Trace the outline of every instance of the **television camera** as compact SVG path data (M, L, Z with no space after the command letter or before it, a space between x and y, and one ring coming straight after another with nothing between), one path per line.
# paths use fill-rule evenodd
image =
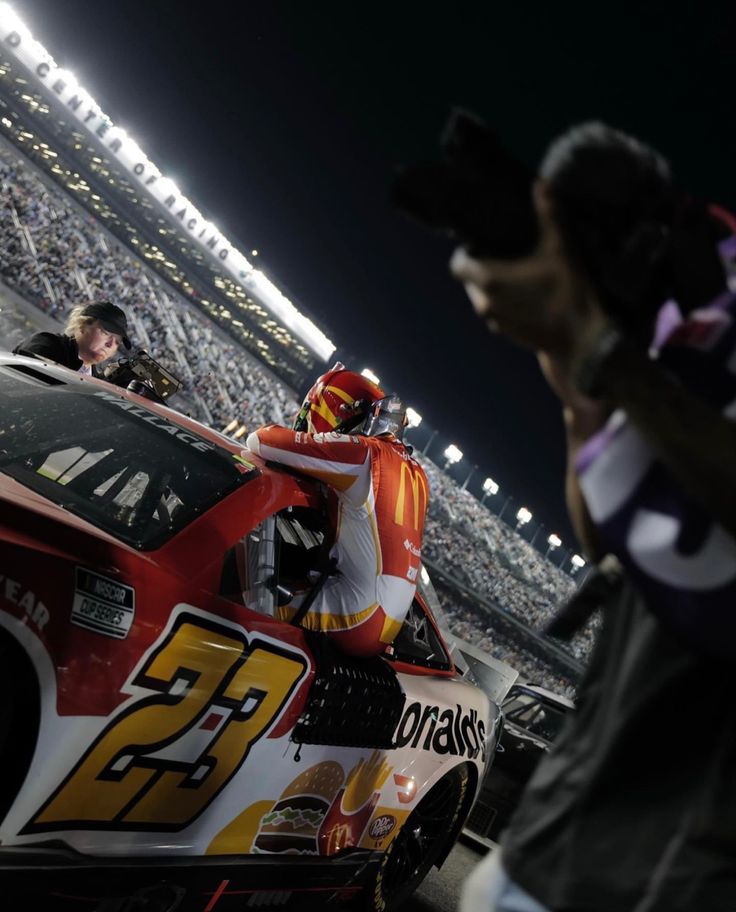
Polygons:
M181 389L183 383L169 371L156 361L145 350L140 350L129 358L123 358L107 366L102 374L107 381L158 403L167 404L169 399Z

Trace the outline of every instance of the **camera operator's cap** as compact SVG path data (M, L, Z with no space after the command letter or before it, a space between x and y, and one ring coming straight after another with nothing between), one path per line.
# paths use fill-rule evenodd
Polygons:
M124 311L119 307L110 302L97 302L86 306L83 312L83 316L88 316L97 319L102 326L109 332L115 333L121 336L124 347L129 350L131 346L127 321Z

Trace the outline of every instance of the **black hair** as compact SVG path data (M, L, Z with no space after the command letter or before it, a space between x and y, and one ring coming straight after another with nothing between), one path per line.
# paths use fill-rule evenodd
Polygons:
M725 274L716 247L722 233L705 205L675 184L668 161L658 152L640 140L598 121L578 124L552 142L540 165L539 176L547 182L555 205L555 214L571 255L587 273L607 309L625 331L647 344L657 310L669 298L674 298L684 313L707 303L725 287Z

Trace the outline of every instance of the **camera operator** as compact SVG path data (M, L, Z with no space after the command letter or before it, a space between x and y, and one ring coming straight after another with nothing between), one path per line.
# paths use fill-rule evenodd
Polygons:
M98 302L90 304L75 306L69 314L63 333L39 332L20 343L13 351L18 354L29 354L48 359L83 374L101 376L96 369L115 354L121 344L127 349L131 348L126 316L121 308L109 302Z
M578 710L533 777L502 841L502 853L494 852L476 869L466 886L461 909L513 912L683 912L696 909L727 912L736 908L736 720L730 671L736 648L736 295L728 290L724 259L734 254L736 221L720 209L701 205L675 187L663 158L633 138L598 124L577 127L551 144L533 191L539 233L535 250L516 259L480 259L458 249L451 266L487 327L536 352L545 377L561 402L568 443L567 501L575 529L590 556L616 555L626 573L608 572L596 596L603 610L603 626L579 694ZM576 237L565 180L576 169L588 169L577 203L602 225L597 237ZM643 301L631 288L661 294L659 310L612 308L615 288L624 289L617 301ZM586 243L610 246L607 272L592 270L581 252Z

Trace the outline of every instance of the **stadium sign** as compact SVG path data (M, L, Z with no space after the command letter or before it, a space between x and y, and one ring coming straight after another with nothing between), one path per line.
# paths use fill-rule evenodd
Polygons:
M70 72L58 66L47 50L36 40L7 3L0 3L0 41L7 52L25 67L41 88L67 110L93 139L102 144L140 188L172 217L199 248L208 256L216 259L223 270L267 307L276 317L317 355L325 361L333 354L335 347L316 325L298 310L261 271L256 269L182 193L173 181L164 175L122 128L116 126Z

